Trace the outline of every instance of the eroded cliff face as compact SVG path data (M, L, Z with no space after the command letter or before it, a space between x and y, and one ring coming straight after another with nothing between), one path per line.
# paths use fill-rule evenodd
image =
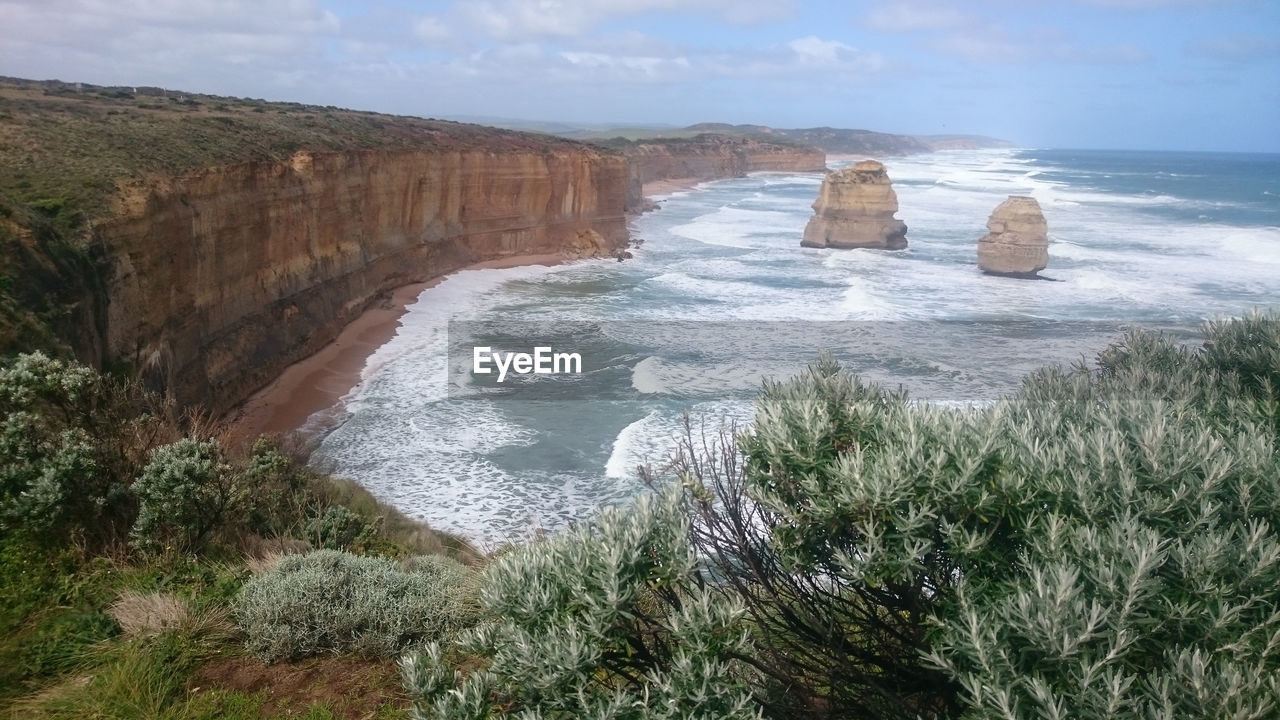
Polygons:
M218 414L232 407L294 362L318 350L380 295L391 288L435 277L476 261L523 254L602 255L627 243L624 210L628 173L625 158L584 147L571 150L378 150L296 154L287 162L251 162L203 170L179 178L138 183L126 188L111 216L94 226L108 257L106 344L108 355L140 363L152 384L164 386L182 403L200 403Z
M630 165L627 205L629 212L644 208L643 185L656 180L694 178L705 180L740 177L750 172L818 172L826 170L824 152L816 148L792 144L770 143L751 138L722 135L703 135L689 139L656 140L629 143L618 148L628 157Z

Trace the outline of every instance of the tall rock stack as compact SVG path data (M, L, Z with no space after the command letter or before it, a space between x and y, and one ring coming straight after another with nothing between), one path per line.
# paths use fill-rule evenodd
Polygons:
M813 206L816 214L808 221L801 246L808 247L901 249L907 246L905 223L894 216L898 209L898 201L882 163L866 159L846 169L829 173L824 180L817 200Z
M978 245L978 260L980 268L986 273L1012 277L1035 278L1037 272L1047 267L1048 253L1047 224L1038 202L1030 196L1010 196L993 211L987 223L988 234L980 239Z

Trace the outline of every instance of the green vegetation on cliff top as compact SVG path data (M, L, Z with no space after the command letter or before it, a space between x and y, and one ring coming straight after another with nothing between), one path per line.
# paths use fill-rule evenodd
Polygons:
M101 295L101 273L88 227L110 209L113 196L121 186L150 178L177 175L212 166L286 159L298 151L347 151L393 149L465 150L550 152L563 149L602 152L572 140L461 123L298 104L202 95L157 88L110 87L0 77L0 354L41 349L101 364L107 360L84 328L98 325L105 300Z
M564 148L584 148L580 143L561 138L445 121L298 104L212 96L155 88L112 87L0 78L0 194L39 210L66 226L82 213L90 217L101 211L117 182L138 179L157 173L179 174L199 168L250 161L280 160L300 150L339 151L397 148L515 150L549 151Z

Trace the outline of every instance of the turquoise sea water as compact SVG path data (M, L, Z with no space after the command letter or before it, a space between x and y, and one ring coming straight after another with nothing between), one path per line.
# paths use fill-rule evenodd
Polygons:
M764 378L791 376L825 349L861 374L891 386L903 386L922 401L951 404L982 403L1009 391L1033 367L1091 356L1126 325L1144 325L1186 334L1203 319L1280 305L1280 156L1059 150L990 150L940 153L887 160L911 245L901 252L801 249L799 244L822 174L768 174L708 183L663 198L661 208L632 221L632 235L644 241L630 262L586 261L562 266L462 272L425 292L406 314L396 337L371 357L360 385L336 408L312 420L327 431L312 460L357 481L412 515L486 545L562 526L639 491L634 466L666 458L688 412L697 426L751 422L751 398ZM1009 194L1030 194L1041 202L1050 230L1050 283L987 277L976 268L976 244L991 210ZM502 385L469 373L472 345L528 351L537 343L583 355L583 374L510 379Z

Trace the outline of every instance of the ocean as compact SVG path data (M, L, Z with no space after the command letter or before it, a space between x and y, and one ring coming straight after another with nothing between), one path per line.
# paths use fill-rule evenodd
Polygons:
M632 236L643 241L629 261L593 260L559 266L464 271L427 290L409 307L396 336L369 359L360 384L336 407L309 420L310 430L322 435L311 462L360 483L409 515L488 547L556 530L643 491L638 465L662 466L688 420L697 433L750 425L753 397L764 380L789 378L827 350L853 372L926 402L960 406L987 402L1016 389L1023 375L1039 366L1086 361L1129 326L1158 328L1191 339L1201 321L1280 305L1280 155L1018 149L945 152L886 160L910 246L902 251L807 249L798 247L822 174L764 174L710 182L660 198L661 208L632 220ZM1028 194L1038 199L1049 225L1050 261L1044 282L985 276L976 267L976 245L991 211L1010 194ZM582 372L505 378L471 373L475 346L530 353L537 345L580 356Z

